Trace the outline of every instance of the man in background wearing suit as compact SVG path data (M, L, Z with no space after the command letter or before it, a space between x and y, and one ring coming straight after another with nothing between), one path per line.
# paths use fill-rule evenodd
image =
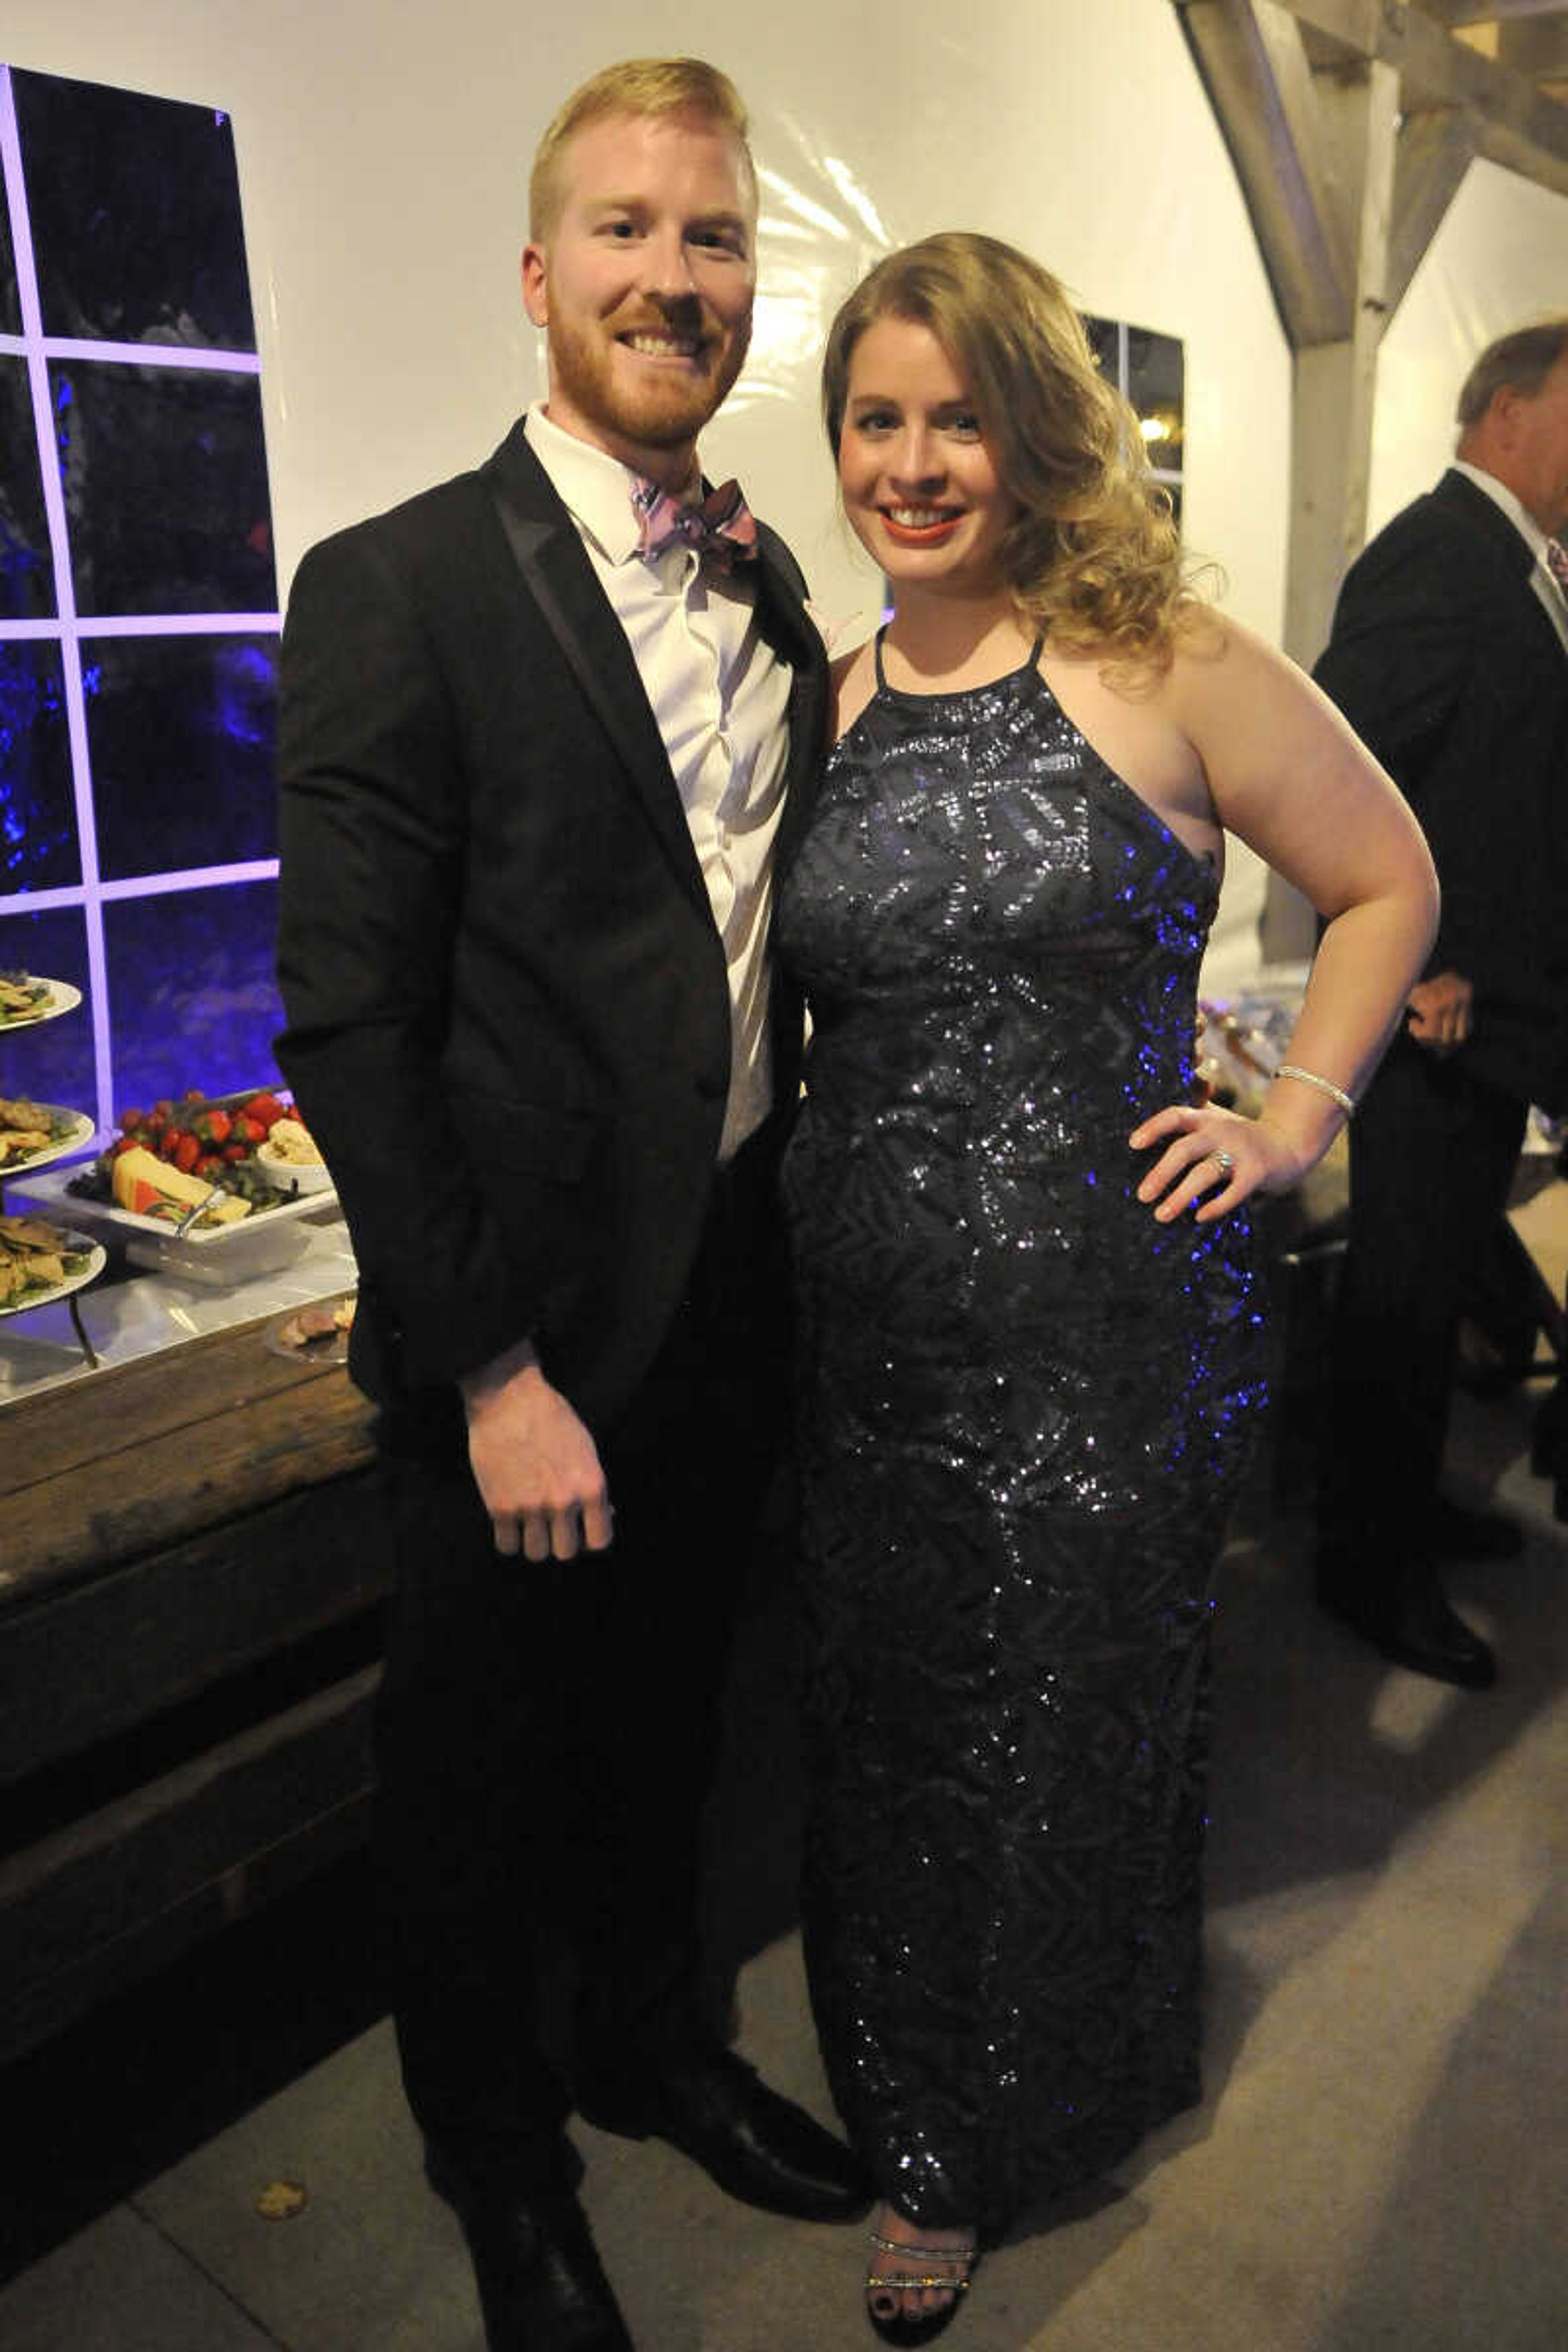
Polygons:
M1520 1530L1500 1515L1465 1509L1438 1495L1459 1307L1488 1234L1503 1213L1531 1100L1554 1112L1568 1108L1568 609L1547 541L1568 526L1568 316L1506 335L1479 356L1460 394L1456 465L1371 541L1347 575L1317 677L1401 786L1426 830L1443 889L1443 915L1430 970L1351 1128L1351 1237L1333 1347L1333 1392L1321 1505L1318 1594L1323 1605L1393 1659L1443 1680L1479 1689L1496 1678L1492 1651L1449 1606L1439 1575L1443 1558L1503 1558L1520 1549Z
M772 877L804 826L822 736L826 667L790 554L726 486L702 508L695 439L740 373L751 332L757 194L739 96L714 68L685 58L610 68L567 100L535 158L522 293L549 345L550 388L485 466L315 548L295 580L284 644L281 1062L335 1176L362 1269L352 1364L379 1404L399 1589L378 1727L382 1851L400 2053L432 2180L463 2219L493 2347L608 2352L630 2343L574 2194L581 2169L563 2134L572 2107L608 2131L669 2138L739 2197L796 2216L847 2219L866 2200L849 2152L724 2048L696 1991L700 1829L731 1610L780 1424L788 1343L772 1176L797 1078L800 1007L768 964ZM542 2028L540 1994L559 1946L575 1974L566 2032Z

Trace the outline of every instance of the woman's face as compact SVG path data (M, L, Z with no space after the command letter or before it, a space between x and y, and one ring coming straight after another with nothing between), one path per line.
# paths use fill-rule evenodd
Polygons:
M929 327L894 316L884 316L864 331L852 351L838 455L839 481L846 514L867 551L893 583L953 594L994 594L1005 587L998 550L1017 507L1000 481L985 439L985 423L947 351Z

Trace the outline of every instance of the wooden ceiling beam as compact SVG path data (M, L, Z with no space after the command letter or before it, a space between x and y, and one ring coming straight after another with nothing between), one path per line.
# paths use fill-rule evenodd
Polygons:
M1318 116L1316 89L1299 27L1274 0L1178 0L1186 36L1242 184L1265 266L1292 349L1342 341L1349 332L1354 302L1350 212L1333 184L1331 161Z
M1405 109L1447 105L1469 111L1477 154L1560 193L1568 194L1568 107L1539 91L1531 79L1510 65L1491 60L1453 37L1448 27L1425 8L1394 0L1275 0L1289 13L1361 55L1388 64L1398 72Z
M1563 14L1563 0L1417 0L1424 12L1449 27L1480 23L1515 21Z
M1497 61L1536 83L1568 81L1568 8L1558 12L1551 21L1542 18L1500 26Z
M1388 315L1396 310L1476 152L1475 139L1468 114L1460 110L1444 109L1405 113L1398 133L1393 206L1384 289Z

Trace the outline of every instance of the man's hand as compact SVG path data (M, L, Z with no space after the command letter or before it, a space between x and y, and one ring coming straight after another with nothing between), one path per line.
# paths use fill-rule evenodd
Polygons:
M581 1547L603 1551L613 1540L613 1515L602 1466L592 1436L570 1403L544 1377L531 1343L523 1342L460 1382L468 1420L470 1467L491 1521L497 1552L537 1561L573 1559Z
M1415 985L1409 992L1405 1030L1412 1040L1441 1056L1448 1055L1468 1039L1473 1027L1473 983L1458 972L1447 971Z

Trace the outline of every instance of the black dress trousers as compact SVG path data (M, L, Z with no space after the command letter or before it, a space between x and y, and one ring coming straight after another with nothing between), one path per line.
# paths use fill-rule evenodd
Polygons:
M1337 1311L1327 1453L1322 1470L1321 1532L1331 1573L1352 1570L1363 1591L1369 1579L1392 1606L1404 1587L1432 1570L1425 1517L1437 1492L1445 1451L1458 1318L1489 1233L1504 1213L1528 1116L1525 1103L1402 1037L1394 1044L1352 1123L1350 1240Z
M637 2073L705 2029L697 2012L703 1816L715 1759L721 1678L756 1517L784 1425L789 1338L773 1152L759 1139L720 1172L687 1292L656 1363L612 1429L595 1433L615 1511L615 1540L607 1551L547 1564L498 1555L453 1416L439 1430L388 1422L382 1477L398 1577L378 1719L378 1846L395 2011L409 2104L427 2138L475 2162L503 2161L521 2178L558 2179L566 2157L560 2129L577 2085L635 2095ZM541 1997L561 1963L574 1990L564 2037Z

